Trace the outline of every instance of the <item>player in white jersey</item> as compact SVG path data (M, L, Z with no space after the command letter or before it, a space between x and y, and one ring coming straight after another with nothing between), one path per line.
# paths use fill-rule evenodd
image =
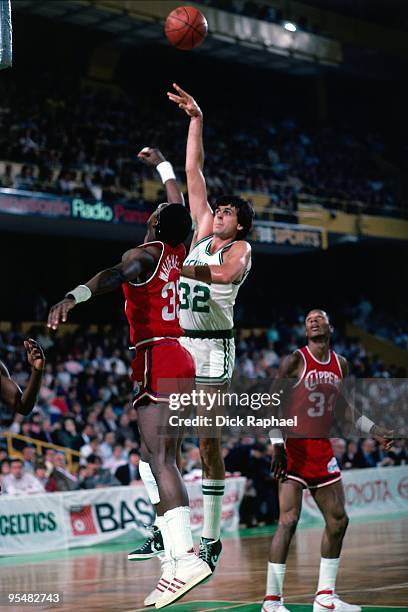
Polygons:
M225 256L237 241L233 241L226 246L211 252L215 238L213 234L208 237L201 239L193 245L185 261L182 271L183 279L180 283L180 322L186 336L180 341L193 354L196 365L196 382L205 385L224 384L231 379L234 366L235 350L233 335L233 313L236 296L251 267L250 258L241 278L227 283L212 283L209 277L206 282L190 278L186 275L198 275L190 266L215 266L220 269L223 265ZM210 275L203 268L199 273Z
M240 197L226 195L218 198L212 209L207 200L206 182L203 175L204 155L202 136L203 115L196 101L178 86L173 84L177 94L168 93L168 97L190 116L187 144L186 161L187 184L190 208L195 228L190 252L183 264L180 286L180 322L185 335L180 341L193 355L196 368L196 381L198 389L203 385L207 393L225 390L232 376L235 358L235 348L233 336L233 312L236 296L251 267L251 247L244 239L251 229L254 216L252 205ZM200 547L200 555L210 566L213 572L221 550L220 530L222 499L224 491L225 469L221 449L221 430L216 431L199 430L201 459L203 468L203 502L204 522ZM204 414L205 406L198 410Z

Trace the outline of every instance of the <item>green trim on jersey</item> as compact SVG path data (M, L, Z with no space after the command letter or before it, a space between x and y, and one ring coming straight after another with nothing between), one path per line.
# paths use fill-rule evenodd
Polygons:
M206 384L214 383L214 384L227 382L230 380L228 374L228 367L231 349L230 339L223 339L223 349L224 355L223 370L223 374L218 377L210 377L196 376L195 378L196 382L201 383L208 383Z
M212 240L213 234L210 234L203 238L198 241L192 246L189 254L191 254L194 249L199 245L206 240L208 240L210 237Z
M210 252L211 243L214 235L211 235L211 240L207 246L206 244L205 253L209 256L215 256L218 252L220 259L220 263L222 263L222 253L227 249L231 247L236 241L237 240L234 240L229 243L220 249L219 249L214 253Z
M224 383L229 381L229 378L226 376L217 378L213 377L195 377L195 381L196 383L207 384L219 384Z
M243 276L240 280L232 281L232 284L235 285L239 285L243 283L248 275L250 271L251 270L246 270L243 275Z

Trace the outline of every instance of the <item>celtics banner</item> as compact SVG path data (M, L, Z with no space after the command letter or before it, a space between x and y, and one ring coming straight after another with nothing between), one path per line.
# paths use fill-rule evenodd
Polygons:
M58 550L66 548L88 546L123 537L135 540L147 535L146 526L153 523L155 515L143 485L137 486L102 488L61 493L54 493L15 497L4 495L0 497L0 555L21 554ZM246 478L239 477L227 479L222 515L222 530L234 530L239 526L239 506L243 496ZM194 531L199 531L203 522L201 479L187 484L191 508L191 523Z
M408 512L408 465L395 467L371 468L343 471L343 482L345 493L347 511L350 517L381 515L402 512ZM302 520L319 517L321 515L309 491L304 491L302 514Z

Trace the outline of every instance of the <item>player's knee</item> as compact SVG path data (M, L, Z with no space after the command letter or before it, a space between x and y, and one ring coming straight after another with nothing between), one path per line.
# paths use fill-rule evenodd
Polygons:
M349 521L348 515L344 512L338 514L331 517L327 522L327 528L331 535L335 537L341 537L345 534Z
M299 512L295 511L291 511L289 512L281 513L279 521L279 526L283 529L291 534L293 534L296 530L299 519Z

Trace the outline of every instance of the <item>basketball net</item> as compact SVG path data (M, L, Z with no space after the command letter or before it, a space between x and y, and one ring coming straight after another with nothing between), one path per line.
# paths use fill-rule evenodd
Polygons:
M11 67L12 63L12 34L11 11L11 7L10 0L0 0L0 70Z

